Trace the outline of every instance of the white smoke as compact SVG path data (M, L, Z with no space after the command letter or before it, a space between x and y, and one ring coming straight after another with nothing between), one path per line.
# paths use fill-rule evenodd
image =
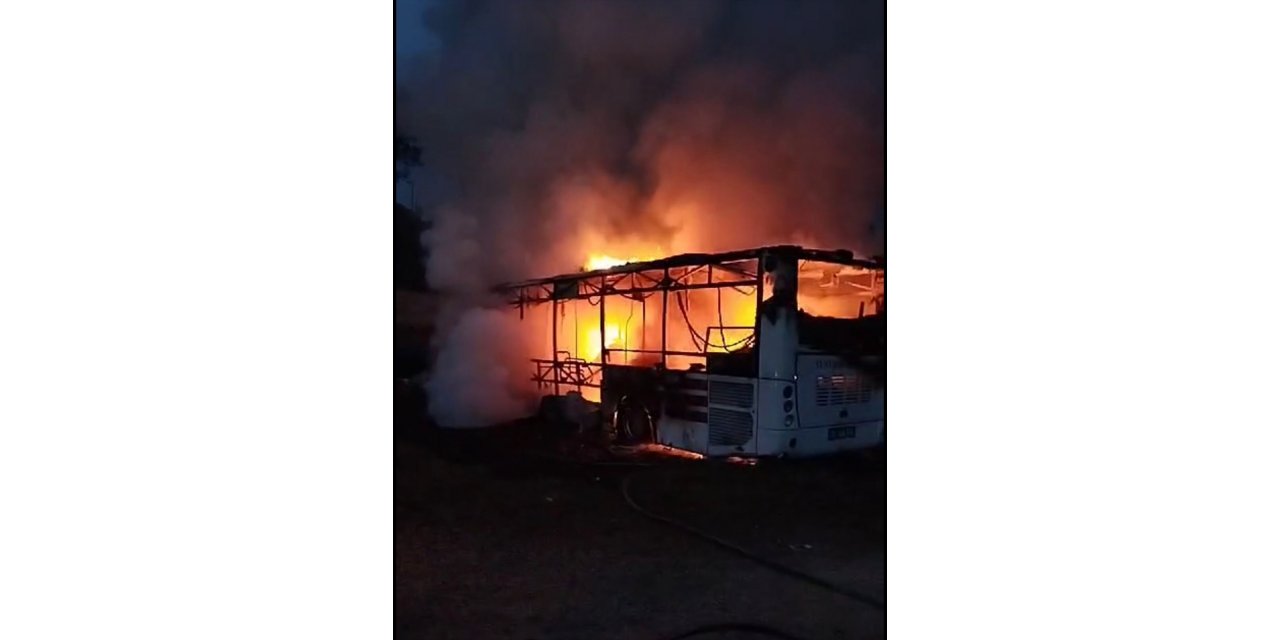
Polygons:
M464 310L444 335L435 365L426 384L432 417L439 425L449 427L482 427L530 415L537 397L531 394L530 366L524 346L529 327L508 311L486 308L472 308Z

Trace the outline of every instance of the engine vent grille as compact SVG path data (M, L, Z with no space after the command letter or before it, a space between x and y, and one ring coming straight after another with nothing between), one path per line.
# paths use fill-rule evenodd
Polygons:
M746 383L712 380L709 387L710 404L749 408L754 407L754 385Z
M709 432L709 441L711 445L726 445L733 446L746 444L752 437L752 413L714 407L710 407L709 412L708 428Z
M865 403L871 401L872 389L870 381L863 376L838 374L817 377L816 401L819 406L827 406Z

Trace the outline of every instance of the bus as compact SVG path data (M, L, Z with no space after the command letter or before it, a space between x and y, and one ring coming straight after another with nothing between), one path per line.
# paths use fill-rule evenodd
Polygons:
M882 445L885 435L885 267L882 259L857 257L850 251L809 249L797 246L772 246L712 254L689 254L501 285L498 289L537 339L539 357L532 358L530 380L545 397L578 396L597 409L599 429L620 442L658 444L709 457L809 457Z

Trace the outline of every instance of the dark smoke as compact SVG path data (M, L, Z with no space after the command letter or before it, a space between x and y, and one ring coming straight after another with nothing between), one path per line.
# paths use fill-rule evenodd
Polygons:
M396 136L413 140L422 151L415 177L419 202L434 227L424 236L429 286L476 302L476 293L496 282L577 270L590 251L616 255L724 250L790 242L878 254L883 250L884 190L884 4L842 1L474 0L397 0ZM446 352L451 328L466 311L455 309L443 320Z

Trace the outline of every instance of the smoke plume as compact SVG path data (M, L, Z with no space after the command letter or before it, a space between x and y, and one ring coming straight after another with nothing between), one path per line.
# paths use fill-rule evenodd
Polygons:
M493 283L578 270L589 254L651 257L691 251L719 251L785 242L879 254L883 249L884 183L883 4L836 1L485 0L397 0L396 133L423 149L413 180L432 227L424 236L430 286L456 300L438 321L440 349L431 385L433 414L443 424L469 424L512 417L525 408L518 402L490 402L459 391L463 381L491 391L511 352L524 356L526 328L508 326L477 310L488 305L481 294Z

